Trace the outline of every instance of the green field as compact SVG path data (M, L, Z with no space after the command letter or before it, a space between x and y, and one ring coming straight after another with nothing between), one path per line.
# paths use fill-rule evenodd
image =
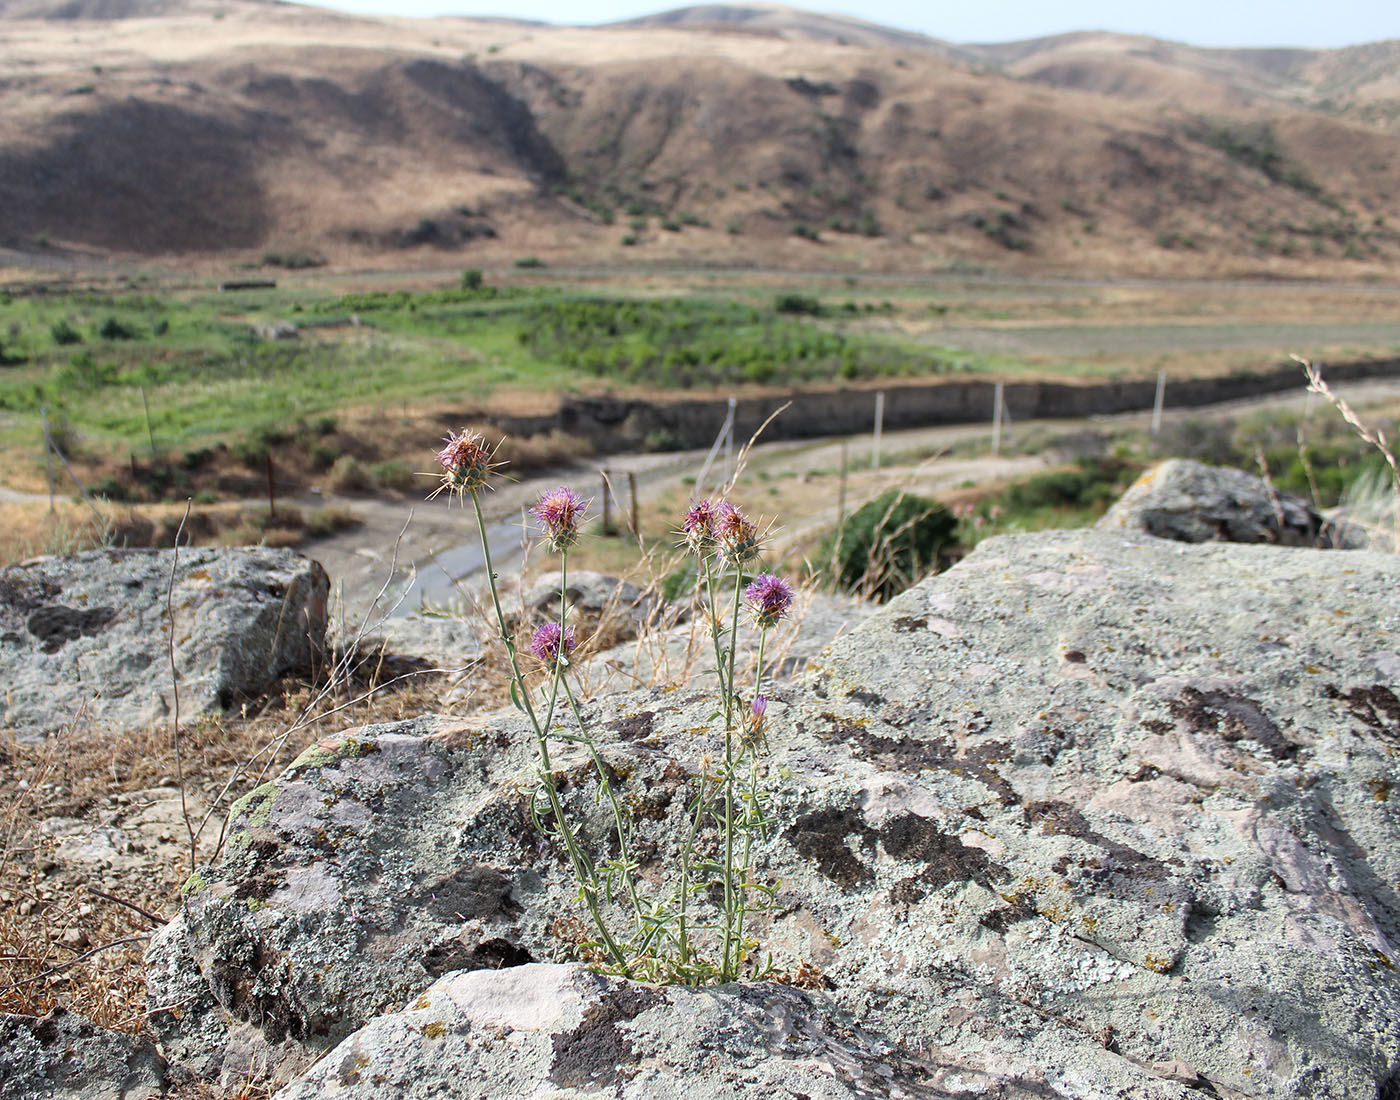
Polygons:
M611 387L686 389L745 384L816 384L890 375L918 376L994 366L991 357L949 353L875 329L869 322L894 311L893 306L790 295L745 300L698 297L619 297L549 288L482 289L391 291L339 295L323 290L7 294L0 302L0 408L7 416L0 443L32 442L39 410L83 435L91 448L116 452L146 448L149 432L166 448L194 448L293 425L296 421L349 408L434 403L447 408L468 406L504 386L546 392ZM269 339L258 330L282 321L298 327L295 339Z
M131 499L171 498L216 450L219 460L195 478L194 488L227 496L220 474L255 475L272 450L281 470L325 472L343 455L370 467L399 460L408 431L440 435L440 425L524 402L543 408L560 392L726 392L745 386L838 386L858 379L980 373L1009 378L1138 377L1273 369L1291 351L1348 357L1396 354L1395 293L1385 288L987 281L931 282L893 276L778 275L759 272L607 273L545 270L463 278L461 272L282 276L276 288L221 291L213 285L119 279L88 285L36 282L0 291L0 453L8 456L6 482L34 488L41 473L40 409L46 410L56 437L99 485L124 478ZM294 338L271 339L268 328L294 325ZM568 449L562 440L542 460Z

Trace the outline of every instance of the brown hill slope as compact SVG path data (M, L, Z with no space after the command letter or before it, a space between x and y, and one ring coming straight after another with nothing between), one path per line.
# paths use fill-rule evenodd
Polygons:
M1184 101L1206 109L1271 104L1308 107L1400 131L1400 39L1329 50L1289 49L1208 49L1141 36L1094 32L1081 32L1024 41L966 47L967 52L1010 75L1038 83L1129 98Z
M144 254L217 253L236 259L289 248L323 253L337 263L424 262L503 263L529 253L557 261L732 263L925 269L966 262L1037 270L1172 274L1386 275L1400 254L1395 187L1400 138L1382 127L1284 101L1342 81L1343 64L1327 51L1208 51L1116 36L1082 35L1002 47L970 47L984 62L964 65L936 40L785 8L706 7L655 17L639 26L572 28L502 21L364 19L308 7L243 0L136 0L128 18L107 19L125 0L88 0L77 18L2 15L0 160L0 245L22 249L69 247ZM1384 86L1387 44L1377 44L1373 78L1354 63L1346 96Z

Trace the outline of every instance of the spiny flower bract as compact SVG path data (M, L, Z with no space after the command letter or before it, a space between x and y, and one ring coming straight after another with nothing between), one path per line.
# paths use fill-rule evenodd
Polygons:
M718 543L721 557L730 565L742 566L756 560L761 552L760 536L756 525L745 516L739 508L728 501L722 501L717 508L714 523L714 533Z
M469 494L473 495L490 486L490 480L495 469L504 464L493 461L497 448L486 446L483 435L463 429L461 433L449 433L445 438L445 445L435 456L442 469L442 484L436 492L447 491L459 497Z
M693 503L687 512L682 527L685 543L691 551L701 556L708 554L716 546L715 525L718 509L708 498Z
M577 539L579 526L590 502L582 498L572 489L564 485L542 494L530 512L539 522L554 552L567 551Z

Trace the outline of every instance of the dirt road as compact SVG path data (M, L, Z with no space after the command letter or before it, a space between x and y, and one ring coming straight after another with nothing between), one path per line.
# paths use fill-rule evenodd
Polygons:
M426 604L452 603L462 592L484 580L475 523L470 509L449 505L445 499L418 501L314 496L298 501L303 506L332 505L350 508L364 521L359 527L305 545L305 552L325 564L349 622L372 612L404 614ZM886 433L882 442L883 470L870 470L871 436L755 445L749 456L749 470L773 484L787 474L839 466L844 442L852 468L848 506L852 509L890 485L903 485L929 493L1027 474L1045 464L1043 457L1018 455L935 456L957 445L989 437L989 425L960 425ZM545 490L565 481L594 486L605 463L617 485L633 472L643 513L665 493L711 491L724 479L722 457L703 486L689 485L684 479L697 476L706 460L706 451L622 455L546 476L505 483L482 499L497 572L519 569L523 537L529 529L525 509ZM779 548L836 519L837 501L829 500L793 511L793 494L784 489L785 527ZM1151 416L1144 412L1080 420L1026 422L1009 427L1009 439L1023 432L1147 427ZM1302 409L1308 400L1301 387L1293 393L1164 414L1166 420L1281 408ZM1380 381L1337 388L1358 405L1400 394L1400 381ZM434 484L424 477L425 494ZM1321 416L1321 399L1312 399Z

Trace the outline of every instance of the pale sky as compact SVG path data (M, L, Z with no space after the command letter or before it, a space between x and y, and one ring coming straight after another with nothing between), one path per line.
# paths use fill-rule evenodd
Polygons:
M855 15L869 21L922 32L953 42L992 42L1026 38L1074 30L1108 30L1144 34L1206 46L1278 46L1333 47L1400 37L1400 0L1155 0L987 0L921 3L915 0L816 0L793 5L816 11ZM450 15L502 15L553 22L592 24L627 18L683 6L675 0L571 0L341 0L317 0L322 5L348 11L415 16Z

